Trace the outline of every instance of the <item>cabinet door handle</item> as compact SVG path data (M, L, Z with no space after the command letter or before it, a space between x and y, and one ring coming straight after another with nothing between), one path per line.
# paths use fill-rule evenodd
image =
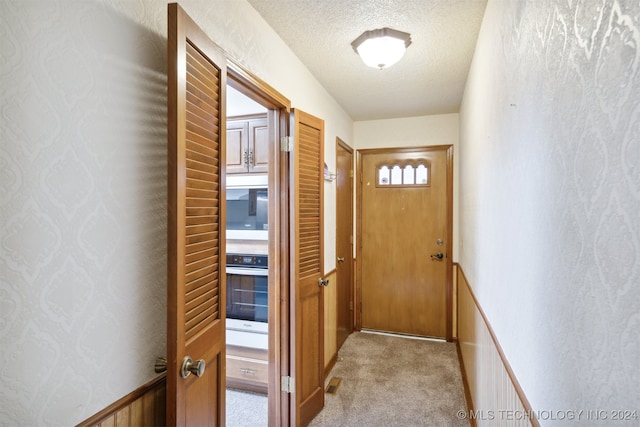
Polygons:
M242 374L249 375L255 375L256 371L251 369L245 368L241 368L239 369Z

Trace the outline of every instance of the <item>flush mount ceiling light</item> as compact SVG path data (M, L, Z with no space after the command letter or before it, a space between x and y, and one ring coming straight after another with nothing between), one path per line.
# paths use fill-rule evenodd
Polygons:
M355 40L351 44L353 48L367 66L381 69L389 67L399 61L405 53L406 49L411 43L410 34L385 27L381 29L366 31Z

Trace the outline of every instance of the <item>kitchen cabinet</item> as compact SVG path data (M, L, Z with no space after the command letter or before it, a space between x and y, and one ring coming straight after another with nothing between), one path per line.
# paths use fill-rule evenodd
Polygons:
M268 154L269 132L266 115L261 115L257 116L251 116L233 117L227 118L227 138L226 173L264 173L268 172Z
M268 351L266 350L227 345L226 366L226 381L229 388L267 394L268 384Z

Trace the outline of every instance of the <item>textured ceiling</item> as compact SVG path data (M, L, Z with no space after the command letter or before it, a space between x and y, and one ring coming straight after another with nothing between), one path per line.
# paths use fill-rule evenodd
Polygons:
M487 0L248 0L350 116L357 121L458 112L479 29ZM379 70L365 66L350 45L363 31L387 27L411 33L412 42L403 58L389 69Z

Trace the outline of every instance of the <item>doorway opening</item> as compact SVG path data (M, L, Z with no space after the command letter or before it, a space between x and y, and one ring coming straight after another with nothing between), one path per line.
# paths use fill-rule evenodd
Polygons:
M269 337L269 311L273 310L268 293L273 292L273 283L269 283L269 226L273 219L269 217L269 203L273 201L269 196L269 136L268 109L232 87L227 85L226 122L226 250L226 404L227 422L231 425L268 425Z
M280 377L289 373L288 310L288 274L289 252L286 209L288 175L280 150L280 137L287 134L290 103L282 95L235 63L230 60L228 68L226 111L227 127L226 137L225 185L227 202L226 259L227 296L226 337L227 421L234 417L236 425L284 425L288 423L289 401L280 391ZM261 423L249 417L249 413L257 414Z

